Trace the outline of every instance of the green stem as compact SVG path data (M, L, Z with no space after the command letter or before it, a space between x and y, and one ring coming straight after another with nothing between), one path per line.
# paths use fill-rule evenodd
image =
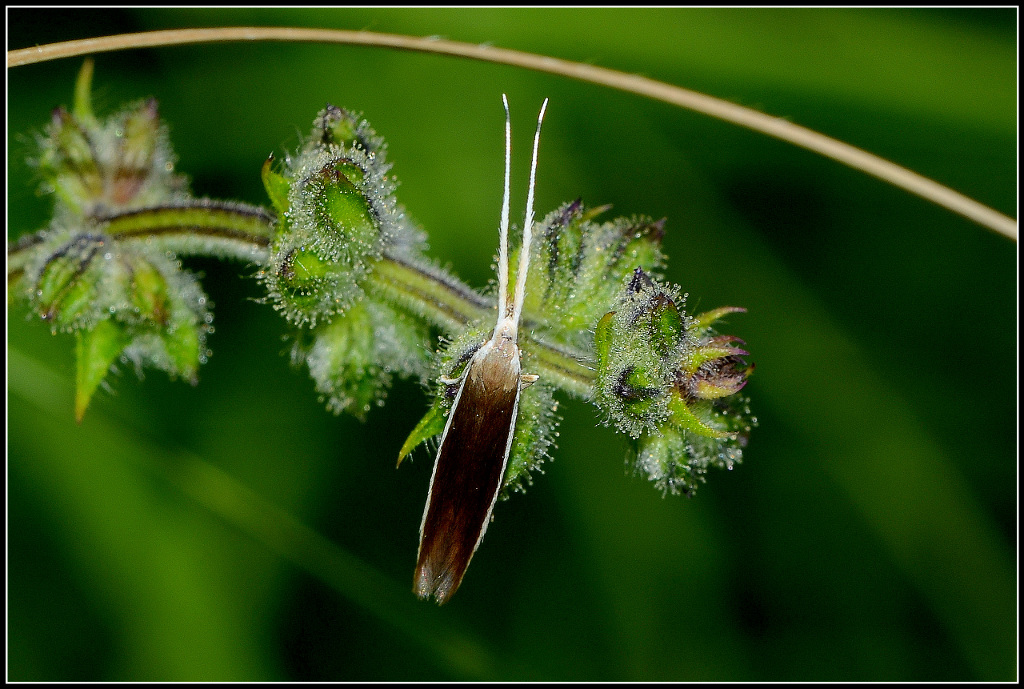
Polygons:
M180 205L173 205L137 210L102 219L104 233L121 240L158 241L168 249L183 255L213 255L257 262L265 261L272 234L274 216L264 208L242 204L201 199Z
M269 211L259 207L203 199L185 204L142 209L95 220L98 231L123 241L157 242L168 250L184 256L199 255L239 259L261 264L266 262L275 219ZM374 267L368 288L386 296L451 335L472 324L495 318L495 304L452 276L430 264L397 254L385 254ZM585 397L590 394L595 374L585 363L588 354L529 335L531 322L525 320L519 341L530 367L545 380L574 395ZM8 286L21 276L39 239L39 234L17 242L8 249Z
M493 316L494 305L467 286L431 265L399 256L387 254L376 263L370 275L371 288L375 291L386 295L448 333L457 331L468 325Z
M588 358L584 353L569 350L524 333L520 336L522 348L527 355L532 355L539 375L545 380L555 383L558 387L580 397L587 398L591 395L596 375L594 369L584 363ZM529 321L524 326L524 331L529 327ZM530 367L529 363L523 365ZM531 373L535 371L525 371Z
M387 255L376 264L370 278L375 289L416 312L449 334L456 332L468 325L495 318L496 305L464 284L433 267L398 256ZM585 397L590 394L595 373L583 362L588 358L585 353L573 351L530 335L530 321L525 320L520 337L520 345L542 378L575 395Z
M120 240L157 242L166 249L182 255L212 255L224 258L233 258L263 263L266 259L275 217L266 209L246 204L200 199L185 204L153 207L130 211L111 216L87 218L84 222L94 227L95 231ZM20 276L34 256L32 249L44 239L43 233L22 236L15 243L8 246L7 269L9 285Z

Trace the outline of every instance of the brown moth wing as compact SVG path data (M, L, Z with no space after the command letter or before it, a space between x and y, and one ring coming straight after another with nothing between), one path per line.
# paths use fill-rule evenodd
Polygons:
M470 561L486 530L496 498L501 487L516 419L520 387L520 365L518 348L514 342L499 339L499 344L486 343L471 360L444 433L435 464L421 529L420 549L414 580L414 591L421 599L433 595L440 605L457 590Z

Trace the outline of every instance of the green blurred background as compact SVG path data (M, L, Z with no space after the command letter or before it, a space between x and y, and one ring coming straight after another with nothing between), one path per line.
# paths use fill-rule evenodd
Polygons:
M324 411L305 372L289 367L285 323L263 304L251 265L189 259L217 308L212 356L195 388L149 371L142 382L126 370L98 395L80 427L72 418L73 344L13 305L8 314L8 673L11 680L1001 680L1016 679L1016 330L1016 244L881 182L769 138L637 96L514 68L379 49L315 45L235 43L110 53L96 57L96 105L102 114L138 97L157 96L181 163L198 194L264 204L258 169L269 153L293 148L326 101L362 111L389 143L401 200L429 234L432 252L474 286L490 280L501 189L503 91L510 95L516 141L514 209L524 204L529 132L540 100L550 96L538 178L539 212L575 198L667 219L668 278L688 290L690 309L745 305L724 329L746 340L758 369L746 390L760 423L737 470L712 473L693 499L666 497L624 468L625 445L584 401L567 400L556 457L527 493L502 504L457 596L443 608L417 602L409 589L432 458L425 452L396 472L397 449L427 405L419 385L401 381L365 424ZM784 116L915 169L1016 217L1016 10L475 10L9 10L8 48L97 35L177 27L260 24L338 27L485 42L640 73ZM53 106L69 103L80 58L8 70L8 238L43 227L48 207L24 161Z

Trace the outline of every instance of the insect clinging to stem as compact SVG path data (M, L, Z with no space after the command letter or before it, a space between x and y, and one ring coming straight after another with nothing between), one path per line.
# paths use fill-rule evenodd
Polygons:
M433 597L442 605L458 589L467 568L486 531L494 505L501 489L514 434L521 391L537 380L537 375L522 374L517 335L524 299L534 219L534 195L540 132L548 100L544 100L540 110L534 140L524 229L514 293L508 300L509 273L508 254L511 136L510 112L505 94L502 98L506 116L504 189L499 235L497 323L492 334L475 352L459 378L450 382L458 385L458 391L446 422L433 470L420 531L420 543L414 578L414 592L421 598Z

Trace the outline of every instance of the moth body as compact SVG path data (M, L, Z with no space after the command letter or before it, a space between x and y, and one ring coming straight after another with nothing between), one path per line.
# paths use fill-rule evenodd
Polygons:
M468 566L485 533L501 488L513 440L521 390L536 380L536 376L522 373L517 336L529 259L533 219L533 197L540 129L547 103L542 106L535 137L522 252L513 300L508 302L508 210L510 154L510 124L507 101L503 96L506 113L505 187L500 228L498 306L497 321L493 334L473 355L462 373L458 391L447 419L433 470L420 531L420 543L414 579L414 591L421 599L433 596L440 605L457 591Z
M415 591L419 597L433 596L442 604L457 588L487 528L494 505L501 488L516 421L521 383L519 348L514 341L490 341L480 347L467 366L443 435L433 472L421 529L421 540L416 572Z

